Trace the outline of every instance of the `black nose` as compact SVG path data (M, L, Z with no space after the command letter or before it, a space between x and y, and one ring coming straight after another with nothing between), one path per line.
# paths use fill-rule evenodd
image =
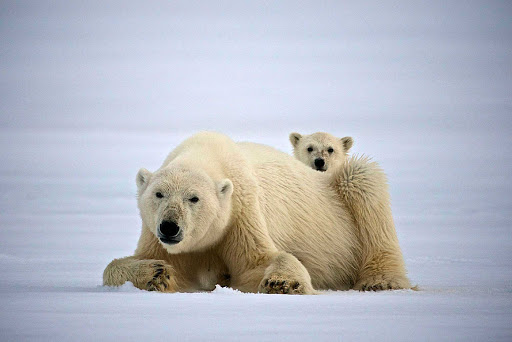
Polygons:
M324 159L320 158L316 158L314 162L316 167L318 168L322 168L325 164L325 163Z
M168 238L173 238L177 236L180 232L180 228L175 222L171 221L163 221L160 225L159 229L161 234Z

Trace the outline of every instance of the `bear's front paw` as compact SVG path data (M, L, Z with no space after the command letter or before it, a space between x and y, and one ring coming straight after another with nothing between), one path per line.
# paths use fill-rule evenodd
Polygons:
M177 288L175 281L172 275L173 271L172 267L164 263L166 262L155 260L150 260L146 261L143 261L138 265L136 281L134 283L135 286L141 289L151 291L171 292L175 292Z
M409 281L400 277L393 278L389 278L379 275L369 277L361 280L357 282L353 289L361 291L378 291L387 290L410 289L411 287Z
M264 278L259 287L259 293L276 294L314 294L314 291L311 286L307 286L307 284L299 281L295 280L284 279L283 277L275 276L271 276L268 278Z

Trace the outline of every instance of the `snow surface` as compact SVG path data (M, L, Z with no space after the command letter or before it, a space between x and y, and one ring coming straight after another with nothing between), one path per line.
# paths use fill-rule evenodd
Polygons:
M0 296L0 341L91 341L160 339L171 340L289 340L512 341L512 67L512 5L508 1L354 2L138 2L2 1L0 8ZM128 284L116 289L101 286L103 268L114 258L132 254L141 228L135 200L135 174L141 166L154 171L171 149L184 138L201 129L222 131L238 140L261 142L290 153L288 134L293 131L308 133L320 130L355 138L354 152L369 154L379 161L389 175L395 222L411 280L422 290L372 293L326 292L317 296L289 296L246 294L220 287L211 293L165 294L141 291Z

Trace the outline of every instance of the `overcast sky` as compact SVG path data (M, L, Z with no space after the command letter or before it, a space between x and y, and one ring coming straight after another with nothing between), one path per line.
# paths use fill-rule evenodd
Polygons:
M315 130L353 131L370 119L384 125L419 123L431 129L484 129L502 131L511 129L512 53L512 1L393 1L347 2L343 1L309 2L165 1L145 2L123 1L80 2L70 1L2 1L0 8L0 129L135 130L191 131L201 129L245 131L278 130Z

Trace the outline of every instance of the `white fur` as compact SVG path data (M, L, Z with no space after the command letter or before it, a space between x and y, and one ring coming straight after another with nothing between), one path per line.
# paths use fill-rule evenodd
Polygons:
M328 133L320 132L309 135L302 135L298 133L291 133L289 137L293 147L293 153L295 157L306 165L318 171L329 171L342 165L346 158L349 151L353 144L353 140L351 137L337 138ZM320 167L314 164L317 159L323 160L325 164Z
M355 218L365 221L364 210L361 218L353 214L342 194L343 175L332 176L312 170L286 154L266 146L249 143L235 143L224 135L204 132L195 135L180 144L166 159L161 168L152 174L143 168L137 175L138 201L142 219L141 236L134 256L115 260L105 268L104 281L105 285L120 285L128 280L141 289L173 292L212 289L217 282L247 292L314 294L316 289L348 289L362 283L359 289L410 288L402 263L387 263L386 253L377 254L380 262L368 261L368 254L361 242L361 228ZM183 232L183 241L173 245L165 244L158 239L158 226L164 219L176 221ZM387 239L384 245L392 255L401 255L396 235L388 237L389 229L385 229L383 238ZM369 216L373 220L388 222L392 214L384 209L382 218ZM380 177L376 177L375 186L387 187ZM362 199L370 206L381 199ZM198 196L199 202L189 202L190 196ZM156 192L161 192L164 198L156 198ZM379 252L382 245L370 247ZM388 196L381 200L386 203Z

